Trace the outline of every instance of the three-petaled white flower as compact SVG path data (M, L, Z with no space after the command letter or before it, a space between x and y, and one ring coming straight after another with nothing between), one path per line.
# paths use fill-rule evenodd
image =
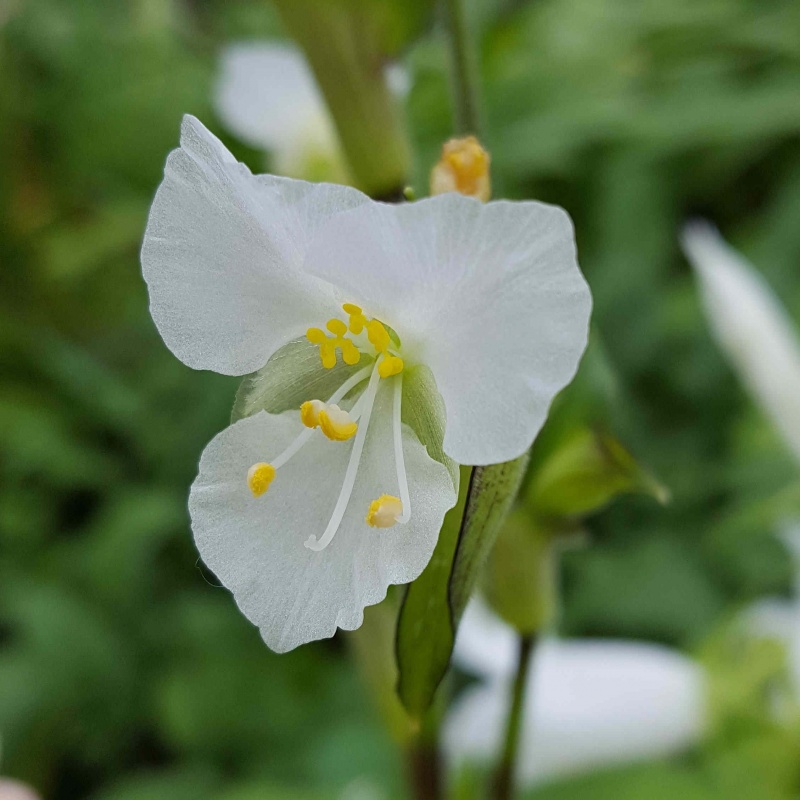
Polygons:
M270 646L278 652L361 624L364 606L381 601L389 584L413 581L430 559L446 511L456 503L458 477L453 462L484 465L516 458L528 448L543 423L554 395L572 378L586 343L591 299L577 264L572 226L564 210L534 202L482 202L452 194L403 205L380 204L347 187L252 175L193 117L184 118L180 147L168 157L164 179L153 202L142 251L143 270L150 292L152 315L168 347L189 366L236 376L258 371L252 387L279 386L254 413L223 430L205 449L189 501L192 524L199 551Z

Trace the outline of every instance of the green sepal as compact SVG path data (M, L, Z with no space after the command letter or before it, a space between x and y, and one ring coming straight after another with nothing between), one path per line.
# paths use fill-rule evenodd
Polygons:
M432 704L437 689L449 666L458 623L488 554L517 494L527 463L527 454L511 462L472 469L461 467L461 481L458 504L447 514L432 560L421 576L408 587L398 623L397 656L399 670L398 693L408 713L419 720Z
M338 359L336 365L330 369L322 368L318 346L303 338L291 341L275 353L261 369L245 377L238 388L231 415L232 423L263 410L276 415L287 410L299 409L303 402L312 399L327 400L349 377L372 363L373 358L363 355L357 365L351 366Z
M432 371L427 366L418 365L403 370L403 388L402 421L413 429L431 457L447 467L453 481L455 492L459 491L459 465L444 453L443 446L446 419L444 402L438 391Z
M526 506L539 518L574 519L600 510L620 494L639 493L650 494L663 504L669 500L669 491L637 462L634 458L618 441L608 434L586 427L580 427L571 431L536 469L525 491Z

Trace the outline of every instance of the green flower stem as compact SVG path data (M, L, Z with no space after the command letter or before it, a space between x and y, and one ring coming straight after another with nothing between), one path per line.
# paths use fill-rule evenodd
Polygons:
M447 26L451 63L451 78L453 85L455 121L456 132L462 135L473 134L481 138L481 119L479 103L478 71L474 47L468 29L461 0L442 0L444 15Z
M407 750L407 769L413 797L417 800L440 800L444 797L443 784L443 771L439 744L440 710L436 705L425 716L423 724L409 742Z
M377 32L373 27L369 17L348 4L310 0L274 0L288 31L304 50L333 118L356 186L377 200L402 200L409 170L410 151L399 108L386 81L383 55L379 49Z
M525 697L531 661L535 647L536 637L532 636L520 636L517 666L513 687L511 703L508 715L502 755L494 777L492 797L496 800L511 800L514 789L514 781L525 702Z

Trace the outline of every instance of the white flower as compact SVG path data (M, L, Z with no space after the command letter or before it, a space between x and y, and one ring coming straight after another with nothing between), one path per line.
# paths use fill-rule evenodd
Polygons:
M166 344L188 366L236 375L259 371L259 386L281 377L292 402L242 419L217 436L204 452L189 503L193 529L201 554L272 648L281 651L361 624L364 606L381 601L389 584L414 580L430 559L445 512L455 503L457 474L452 463L487 464L513 459L527 449L543 423L553 396L572 378L586 342L591 296L577 266L571 221L561 209L534 202L485 204L453 194L404 205L380 204L347 187L252 175L193 117L184 118L180 147L170 155L150 215L142 251L143 271L149 287L152 315Z
M529 673L518 764L518 778L524 787L609 764L668 755L694 744L702 736L706 717L704 676L699 666L685 656L660 645L608 640L568 640L544 639L536 650ZM444 726L444 746L450 762L456 766L466 760L489 765L498 756L504 733L516 652L515 634L483 605L473 600L459 628L455 654L456 662L486 679L484 684L468 688L449 714Z
M769 416L796 457L800 460L800 342L792 322L764 279L745 259L726 243L710 224L697 222L686 226L682 239L685 253L697 272L709 322L719 342L747 387Z
M214 108L225 126L243 141L253 147L270 151L273 157L273 167L280 174L299 177L311 177L322 171L326 177L344 178L346 172L333 122L310 69L302 53L291 45L276 41L238 42L227 47L221 55L220 68L214 91ZM407 77L402 69L393 66L386 72L389 83L396 95L403 96L408 90Z

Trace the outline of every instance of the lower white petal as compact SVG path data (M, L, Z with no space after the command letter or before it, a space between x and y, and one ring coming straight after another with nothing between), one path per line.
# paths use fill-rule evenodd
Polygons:
M389 584L405 583L417 577L431 557L445 513L456 501L448 469L430 458L411 430L404 426L403 439L413 509L411 522L384 530L369 527L364 520L371 501L385 493L398 493L392 438L392 386L380 386L354 491L342 523L331 543L319 553L303 546L310 535L320 536L325 529L339 494L353 442L332 442L316 432L307 445L277 473L266 495L254 499L245 482L249 465L276 457L302 429L297 411L275 416L263 412L240 421L218 435L205 449L189 502L195 539L203 559L232 593L243 613L260 628L264 640L272 649L282 653L306 642L332 636L337 627L352 631L362 623L364 607L381 601Z
M532 665L520 748L519 779L527 785L609 764L667 755L694 744L703 733L706 713L704 680L699 666L679 654L660 646L610 641L550 641L543 644ZM485 763L496 757L503 735L510 688L509 681L496 681L466 692L445 723L444 742L449 757L456 763L469 760Z

